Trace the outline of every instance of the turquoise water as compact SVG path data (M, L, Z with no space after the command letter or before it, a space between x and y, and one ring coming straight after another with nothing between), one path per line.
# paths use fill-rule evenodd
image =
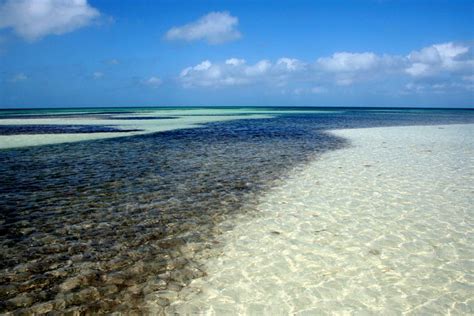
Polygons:
M213 270L203 258L213 258L214 250L221 247L222 223L233 222L235 216L255 216L260 213L259 201L267 192L286 183L295 168L307 166L317 159L352 147L355 141L346 135L331 133L337 129L359 129L407 126L474 124L473 111L413 110L400 110L240 108L149 108L143 109L97 109L41 110L0 112L0 124L5 135L0 135L0 181L1 237L0 310L30 313L55 310L61 312L134 312L160 311L172 306L193 280L200 279ZM342 163L341 168L349 173L354 166ZM106 127L114 130L96 131Z
M255 119L268 118L283 115L327 115L339 113L345 116L353 116L362 113L379 116L386 115L391 116L395 115L412 116L414 120L421 115L428 116L436 115L437 119L445 118L449 122L449 116L458 117L464 113L469 117L473 111L465 110L414 109L365 108L306 108L290 107L280 108L258 107L214 107L210 108L198 107L181 108L177 107L162 107L158 108L97 108L51 109L0 110L0 148L12 148L113 138L140 135L184 128L195 128L211 122L218 122L241 119Z

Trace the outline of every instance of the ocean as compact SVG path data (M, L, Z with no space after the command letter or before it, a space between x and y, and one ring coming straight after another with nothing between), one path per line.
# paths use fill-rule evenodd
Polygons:
M44 312L99 313L116 312L206 314L311 314L364 312L378 314L390 311L405 313L472 313L474 305L472 298L474 245L474 192L474 110L415 109L214 107L210 108L124 108L0 110L0 245L0 312L40 313Z

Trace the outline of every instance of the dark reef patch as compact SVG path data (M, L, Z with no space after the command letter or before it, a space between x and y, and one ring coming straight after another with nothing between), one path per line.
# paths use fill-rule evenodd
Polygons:
M404 125L474 123L474 116L453 113L426 115L382 114L354 111L346 113L332 113L308 115L283 115L270 119L253 119L208 124L201 128L177 130L138 136L6 150L0 150L0 270L0 312L14 311L28 313L43 311L102 313L113 312L145 312L144 298L155 291L166 290L168 294L177 292L194 278L205 274L192 258L204 255L218 232L215 224L250 205L255 197L277 183L292 168L330 150L336 150L348 145L347 141L327 133L328 129Z
M98 133L100 132L117 133L140 131L139 129L119 129L111 126L97 125L50 125L43 124L39 125L0 125L0 135L12 135L35 134L56 134L75 133L79 134L88 133Z

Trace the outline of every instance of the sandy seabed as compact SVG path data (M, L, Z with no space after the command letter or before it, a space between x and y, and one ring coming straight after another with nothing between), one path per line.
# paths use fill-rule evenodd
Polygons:
M258 208L261 214L253 218L242 216L234 220L238 223L220 237L221 253L204 262L208 276L194 281L179 294L180 299L168 307L168 312L197 313L216 315L231 314L299 314L306 315L361 312L365 314L472 314L474 310L474 163L474 125L446 125L436 126L394 127L336 130L331 133L351 140L351 146L328 153L306 165L295 169L285 183L271 190L261 197ZM225 222L221 224L224 231L229 225Z
M134 131L112 132L76 133L46 134L0 135L0 149L4 149L55 144L95 140L148 134L152 133L168 131L179 129L196 128L200 127L207 123L228 121L242 119L258 119L272 117L269 115L262 115L257 112L250 115L239 115L243 111L219 110L210 111L194 110L156 110L143 113L138 112L133 115L132 119L128 119L131 114L115 115L111 118L97 117L91 117L94 113L86 113L83 117L65 118L55 118L53 114L48 118L22 118L4 119L0 120L0 126L15 126L42 125L59 126L63 125L102 126L113 127L119 130L132 130ZM159 116L159 119L153 119L154 116ZM149 117L153 118L149 120L142 120ZM138 118L134 121L133 117ZM125 116L127 120L122 119Z

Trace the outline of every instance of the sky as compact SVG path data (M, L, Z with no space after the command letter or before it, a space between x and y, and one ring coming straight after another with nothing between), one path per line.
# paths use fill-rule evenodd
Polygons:
M223 0L217 1L195 0L182 1L110 0L0 0L0 108L138 106L325 106L474 107L474 1L451 0L447 1L391 1L387 0L345 1L269 1Z

